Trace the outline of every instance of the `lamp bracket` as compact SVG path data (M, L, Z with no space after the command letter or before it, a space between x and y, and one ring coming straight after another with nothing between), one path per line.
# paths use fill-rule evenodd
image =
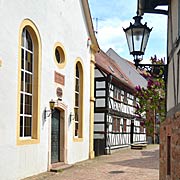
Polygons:
M136 64L136 68L138 68L142 70L146 70L145 71L150 73L154 75L155 77L159 77L163 78L166 83L167 78L167 74L168 66L167 64Z
M44 119L47 119L45 118L50 117L50 114L51 116L54 112L54 110L47 110L47 108L45 108L44 111Z
M76 115L72 114L72 111L70 114L70 118L71 122L73 120L75 120L75 116Z

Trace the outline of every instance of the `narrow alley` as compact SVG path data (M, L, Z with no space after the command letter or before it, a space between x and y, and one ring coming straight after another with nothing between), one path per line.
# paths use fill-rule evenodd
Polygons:
M140 150L122 149L110 155L99 156L92 160L83 161L74 165L70 168L58 173L47 172L31 177L24 179L25 180L85 180L83 179L90 180L159 180L159 145L148 145L146 149Z

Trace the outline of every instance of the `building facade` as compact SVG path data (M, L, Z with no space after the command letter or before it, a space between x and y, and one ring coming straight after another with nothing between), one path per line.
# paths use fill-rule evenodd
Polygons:
M118 55L111 47L106 53L109 57L115 61L121 68L125 74L131 81L132 83L133 81L134 86L140 85L142 87L146 88L147 86L147 81L142 75L143 73L144 72L134 66L134 64Z
M166 120L160 124L160 180L175 180L180 179L180 121L180 114L179 107L180 109L179 84L179 69L180 63L179 58L180 58L179 54L180 50L180 20L180 0L163 0L165 1L157 0L150 0L145 3L143 0L139 0L139 9L141 14L150 12L164 14L168 16L168 29L167 40L168 38L167 49L168 72L167 83L167 111ZM168 10L158 10L157 6L164 5L168 6Z
M87 1L53 1L48 0L44 1L0 1L0 19L2 26L0 37L0 116L0 167L1 179L8 180L22 179L22 178L43 172L51 169L54 163L63 162L61 163L70 164L90 158L94 157L93 146L93 139L94 89L90 84L94 84L94 54L98 49L98 45L92 27L92 23L88 3ZM49 101L55 101L55 108L50 112Z
M168 51L167 55L168 63L168 69L167 92L167 117L165 121L161 124L160 139L161 144L160 149L160 179L162 180L166 179L169 180L173 180L180 179L180 163L179 165L180 159L180 113L179 109L180 105L179 90L179 75L180 77L179 68L180 64L179 60L180 56L179 51L180 53L180 46L179 42L180 32L180 0L172 0L167 3L168 5L168 42L167 46Z
M121 68L127 77L128 78L133 82L134 86L139 86L142 88L143 88L147 89L148 79L146 75L147 74L146 70L140 69L135 67L135 65L131 62L119 56L111 47L106 53L109 57L113 59ZM144 115L144 118L146 122L146 124L151 124L146 127L146 138L148 143L150 144L155 143L159 143L159 129L157 121L158 119L156 115L155 117L155 112L151 111L147 111Z
M145 119L139 118L135 115L136 103L137 105L138 101L135 96L134 86L130 80L121 69L119 65L106 54L102 52L97 53L95 57L96 61L95 76L95 100L94 127L94 147L96 155L109 154L114 150L119 148L126 147L134 143L146 143L146 131L143 123Z

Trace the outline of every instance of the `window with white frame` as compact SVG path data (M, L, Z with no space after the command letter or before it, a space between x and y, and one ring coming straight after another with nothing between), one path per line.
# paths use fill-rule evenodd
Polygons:
M76 65L75 80L75 103L74 112L75 114L74 127L75 125L74 130L74 137L77 138L82 138L82 116L83 100L83 77L82 68L80 63L79 61Z
M80 85L79 72L78 66L76 64L76 70L75 85L75 111L74 109L75 113L75 137L78 137L79 121L79 100L80 96L79 95L80 91L79 86Z
M115 99L121 101L121 90L117 88L114 86L113 97Z
M34 68L33 61L34 57L33 46L33 42L31 37L30 34L26 28L24 28L22 33L22 37L21 56L21 81L20 100L20 137L27 137L31 138L32 134L32 126L33 100L33 86Z

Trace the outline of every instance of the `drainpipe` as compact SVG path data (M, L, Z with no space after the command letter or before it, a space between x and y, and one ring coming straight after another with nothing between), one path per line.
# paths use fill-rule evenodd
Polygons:
M91 54L90 65L90 123L89 132L90 130L89 137L89 158L92 159L93 159L95 155L94 154L94 104L95 100L94 93L94 76L95 60L95 52L92 48L91 50Z

